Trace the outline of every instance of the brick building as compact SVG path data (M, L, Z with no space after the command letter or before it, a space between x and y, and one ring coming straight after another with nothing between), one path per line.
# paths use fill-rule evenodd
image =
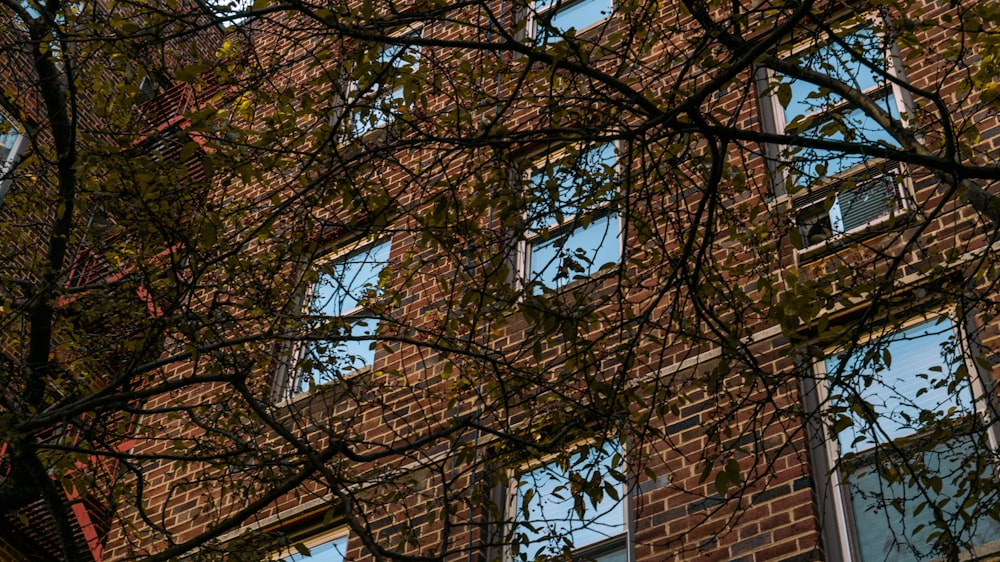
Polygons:
M265 6L222 38L178 13L176 31L152 40L139 30L163 17L160 12L84 12L122 32L119 41L159 56L107 69L132 74L129 109L106 111L101 87L81 94L96 124L79 129L76 175L82 183L73 256L59 266L51 360L63 377L28 362L34 328L3 341L9 361L48 381L42 402L24 403L32 385L15 378L4 404L17 454L4 453L8 482L24 455L42 461L63 487L65 512L80 512L71 491L88 490L103 508L99 530L40 500L6 512L0 555L13 560L59 558L58 528L26 538L32 505L45 521L70 520L93 560L200 558L350 560L509 560L542 557L620 562L672 560L918 560L996 557L1000 549L1000 487L996 483L995 374L1000 334L995 295L997 116L993 4L794 3L484 2L450 5L431 3ZM18 218L39 215L40 230L59 222L59 205L30 208L27 172L46 178L46 132L28 139L26 121L4 117L5 212ZM11 297L13 315L31 319L36 309Z

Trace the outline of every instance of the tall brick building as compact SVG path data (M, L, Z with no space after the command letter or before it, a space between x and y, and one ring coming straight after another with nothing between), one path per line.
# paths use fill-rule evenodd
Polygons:
M56 53L65 81L47 82L26 69L22 97L6 95L0 130L8 266L3 275L8 390L3 399L4 482L39 488L2 512L0 558L15 560L67 558L72 551L87 559L532 560L925 560L1000 557L1000 487L996 482L996 352L1000 339L996 294L997 71L994 3L743 3L486 0L456 5L431 2L259 5L223 38L207 7L102 3L44 21L66 41ZM54 90L80 103L70 152L58 150L58 120L37 107ZM61 236L68 178L76 213ZM71 82L81 69L106 80ZM14 31L7 45L37 45ZM68 240L65 260L51 257Z

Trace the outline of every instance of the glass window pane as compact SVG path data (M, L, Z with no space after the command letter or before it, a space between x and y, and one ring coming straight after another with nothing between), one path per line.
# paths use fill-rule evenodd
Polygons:
M0 167L6 162L18 139L19 133L13 123L6 119L0 113Z
M862 561L879 561L914 562L941 558L939 554L928 547L932 544L931 534L941 531L935 525L934 509L926 507L916 514L917 506L931 502L941 506L945 516L949 517L963 511L962 501L968 494L968 490L959 489L958 482L968 471L965 460L975 455L975 450L983 446L957 440L919 454L921 463L932 473L940 475L943 484L939 493L925 487L910 486L906 483L888 482L881 478L873 466L856 467L848 486ZM984 544L1000 537L1000 523L986 516L973 520L967 537L972 544ZM904 507L901 514L894 504ZM903 475L911 480L913 476Z
M368 318L363 308L367 299L378 296L380 275L389 262L390 241L385 241L352 253L330 265L313 287L310 303L305 313L312 316L313 331L326 339L314 341L303 341L297 353L296 374L290 390L292 395L308 391L311 383L316 385L330 382L343 373L348 373L372 364L375 356L374 342L379 324L378 318ZM344 322L337 322L335 317L342 317Z
M523 523L517 529L526 535L527 543L523 550L530 561L540 553L556 555L563 551L564 539L569 540L575 549L598 541L623 534L625 527L623 494L619 491L617 499L605 492L594 502L589 495L580 491L580 481L595 484L599 481L613 486L620 491L622 486L609 475L609 469L621 470L621 466L611 466L619 450L618 443L608 443L601 449L591 449L587 457L577 454L570 459L569 474L554 463L539 467L523 475L518 484L517 506L518 520ZM611 562L619 559L621 551L598 553L598 560ZM528 490L533 490L525 511L524 499ZM584 510L581 518L578 511L579 506Z
M879 72L874 71L842 46L830 43L798 53L794 57L805 67L837 79L851 87L860 91L866 91L874 88L883 82L880 73L888 71L881 38L870 29L862 29L844 38L844 42L865 55L866 60L877 65ZM841 97L824 90L818 86L808 82L782 77L782 81L788 83L791 89L791 98L785 110L786 123L791 123L797 116L811 114L843 101Z
M962 360L956 352L951 321L945 318L941 323L927 322L886 338L876 345L865 347L848 357L837 357L826 360L826 368L832 383L831 397L834 409L850 417L852 425L842 430L838 435L841 452L860 451L880 443L916 433L922 429L921 412L934 412L942 415L972 411L971 392L967 384L961 385L957 392L949 391L948 382ZM857 411L870 409L867 421Z
M309 549L311 555L307 557L297 553L285 559L289 562L307 561L312 562L344 562L347 544L347 537L344 536Z
M612 551L593 554L587 556L587 559L591 559L595 562L627 562L627 545L621 545Z
M313 298L310 308L310 314L329 316L339 316L357 309L361 300L378 293L379 277L389 260L390 243L386 241L353 253L333 264L332 270L321 275L313 290Z
M574 2L570 0L539 0L535 5L539 20L538 36L546 40L551 36L558 36L570 29L582 30L602 20L611 14L611 0L582 0Z
M383 46L376 57L371 69L372 77L366 80L359 80L354 89L357 94L363 94L363 98L355 100L355 113L353 117L354 133L362 134L387 124L392 120L392 116L405 101L405 88L403 83L419 68L420 46L404 44L388 44ZM401 37L404 41L418 39L422 36L422 30L416 30Z
M799 136L805 138L868 144L883 144L891 147L899 145L890 134L860 109L854 109L845 113L821 120L810 128L799 133ZM798 148L791 151L790 155L794 160L794 166L800 175L800 184L810 183L814 180L835 175L872 158L872 156L863 154L846 154L838 151L810 148ZM878 104L896 120L900 117L894 97L888 94Z
M941 531L934 522L945 522L951 531L974 544L982 544L1000 536L1000 524L986 517L971 520L967 529L961 515L967 511L965 499L976 492L972 487L975 480L993 475L991 452L977 460L977 452L987 451L983 432L958 432L944 444L922 444L919 439L898 441L918 436L932 419L958 418L974 411L973 398L967 379L955 380L955 373L964 361L955 343L955 332L950 318L926 322L859 349L849 357L830 358L825 365L832 382L831 403L835 414L845 416L853 423L838 433L839 453L858 453L840 461L859 547L863 561L914 561L938 558L942 553L933 551L933 536ZM940 508L942 519L938 519L928 501ZM939 492L927 479L938 480Z
M614 143L606 143L590 150L547 162L531 175L530 186L534 196L529 204L528 213L532 229L538 229L566 222L578 214L605 205L614 194L617 186L614 181L616 158Z
M618 262L620 258L620 237L618 213L612 213L595 219L587 226L577 228L567 233L557 235L544 242L532 244L529 269L530 279L547 287L560 287L573 280L589 276L596 272L604 266Z
M379 323L378 319L370 318L348 321L340 339L335 335L331 335L330 341L309 341L304 343L298 365L300 371L299 388L295 389L295 393L305 392L309 390L311 381L313 385L317 385L332 382L342 373L349 373L372 364L375 357L374 343ZM324 327L328 330L333 328L329 326Z

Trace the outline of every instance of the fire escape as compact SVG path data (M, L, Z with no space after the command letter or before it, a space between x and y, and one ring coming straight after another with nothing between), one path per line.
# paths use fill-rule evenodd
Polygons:
M190 123L186 115L220 92L223 88L211 86L199 88L189 83L179 83L140 103L138 109L146 127L146 132L129 149L138 149L174 166L183 166L192 186L207 186L210 181L202 159L204 152L199 149L188 155L183 149L190 138L185 132ZM63 558L55 519L43 499L37 499L16 511L0 516L0 559L4 558L2 548L4 541L26 560L55 560ZM100 494L107 490L78 490L71 483L73 474L52 474L58 482L63 504L70 507L73 535L78 550L94 562L101 562L114 515L107 499ZM121 237L129 235L114 225L114 216L96 214L90 218L91 226L105 224L107 235L97 240L80 240L76 245L65 280L67 286L86 292L88 287L98 287L101 283L112 282L131 274L127 265L110 263L103 250L119 242ZM69 472L77 470L93 479L113 484L121 473L118 461L108 456L93 455L85 462L79 462ZM70 447L82 441L76 424L68 423L36 437L38 444L57 444ZM0 443L0 481L11 474L12 466L7 443ZM124 452L134 446L128 429L117 437L116 450ZM137 297L147 304L151 315L158 312L141 289ZM103 231L88 227L87 232ZM128 427L127 422L118 427Z

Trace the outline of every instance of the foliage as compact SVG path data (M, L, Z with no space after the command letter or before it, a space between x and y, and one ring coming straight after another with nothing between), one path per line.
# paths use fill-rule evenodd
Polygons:
M817 391L846 379L867 389L893 362L888 336L948 310L960 321L940 365L926 365L926 391L943 388L952 394L991 370L997 318L995 240L1000 214L995 197L999 6L993 1L938 3L898 0L851 3L624 0L588 30L549 30L559 38L531 39L527 2L268 1L208 11L184 1L75 3L0 0L4 15L21 21L2 31L3 112L30 140L8 171L1 221L0 304L4 325L0 437L5 444L0 500L5 518L40 502L55 524L63 559L82 559L67 491L94 498L108 509L105 547L111 557L165 560L187 555L259 557L289 540L280 507L313 501L380 559L435 560L486 549L495 556L528 534L494 489L553 455L570 474L579 512L641 481L659 481L715 507L690 517L736 528L753 495L780 481L787 459L805 460L831 428L889 423L859 394ZM975 538L977 520L1000 520L1000 498L987 425L996 412L980 390L980 406L920 414L909 442L871 432L880 452L872 463L849 453L828 470L904 483L914 501L875 497L873 504L932 513L930 532L914 552L956 558ZM304 304L359 244L392 240L388 265L351 294L354 306L331 315ZM872 228L838 230L831 209L873 184L857 174L828 189L837 158L874 170L904 191ZM626 443L627 469L581 476L570 459L595 443ZM932 457L958 434L964 445L949 452L961 509L935 503L944 483ZM599 232L621 254L608 260L588 253L578 232ZM694 547L687 530L654 540L678 551ZM874 77L875 90L832 69L857 67ZM291 396L289 380L308 369L307 393ZM543 276L524 264L525 256L555 260ZM589 156L611 142L617 149L614 165ZM787 116L788 129L768 125L766 105ZM813 369L833 355L845 358L838 372ZM363 350L374 348L375 362L357 370ZM838 63L815 61L833 44ZM878 37L876 55L856 37Z

